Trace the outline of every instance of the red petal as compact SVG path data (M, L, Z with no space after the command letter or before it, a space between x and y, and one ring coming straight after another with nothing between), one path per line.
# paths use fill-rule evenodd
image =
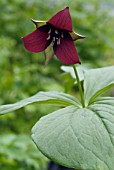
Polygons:
M46 49L49 44L47 44L47 39L46 39L48 36L48 29L47 25L40 27L33 32L26 36L22 38L24 45L24 46L28 51L33 52L40 52Z
M48 22L48 23L53 25L54 27L65 30L72 32L72 22L71 17L69 11L69 7L66 7L66 8L60 11L51 18Z
M58 59L65 64L70 65L78 63L80 63L78 56L78 54L75 47L74 43L70 35L69 36L68 32L64 38L61 38L60 45L55 45L54 48L54 52Z

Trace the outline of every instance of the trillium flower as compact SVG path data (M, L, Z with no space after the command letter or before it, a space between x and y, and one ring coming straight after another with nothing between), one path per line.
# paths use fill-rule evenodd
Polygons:
M28 35L22 38L24 45L24 46L28 51L33 52L39 52L44 51L45 53L45 64L49 63L48 62L54 55L55 54L59 60L65 64L71 65L73 64L80 63L78 56L78 54L73 41L78 39L85 38L85 37L73 32L72 27L72 22L71 17L69 11L69 7L66 7L66 8L60 11L56 14L48 21L39 21L31 19L36 26L36 30L31 33Z

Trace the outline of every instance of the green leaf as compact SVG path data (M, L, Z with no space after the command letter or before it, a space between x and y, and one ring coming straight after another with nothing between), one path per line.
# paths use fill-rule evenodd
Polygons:
M97 97L113 86L114 86L114 66L109 66L111 67L107 67L96 69L91 69L90 71L86 71L84 81L84 93L86 107L89 103L92 103L95 99Z
M106 104L114 106L114 97L98 97L100 98L96 98L94 102L95 105L96 103L99 104Z
M81 106L77 99L74 97L68 94L63 93L61 92L51 91L49 92L40 92L31 97L25 99L13 104L1 105L0 108L0 114L4 114L18 109L23 107L27 105L35 102L47 104L52 104L60 106L77 105L75 106L81 107Z
M65 72L70 73L70 75L71 75L73 79L77 79L76 78L73 67L69 66L61 66L61 70L63 70ZM80 81L83 81L84 79L84 67L80 66L75 67L77 68L78 73ZM77 82L76 81L76 83L77 83Z
M96 102L87 108L80 109L75 106L69 106L65 108L61 109L43 117L36 123L32 130L32 137L35 143L41 152L49 158L58 163L67 167L83 170L114 170L114 106L110 102L107 104L100 104Z

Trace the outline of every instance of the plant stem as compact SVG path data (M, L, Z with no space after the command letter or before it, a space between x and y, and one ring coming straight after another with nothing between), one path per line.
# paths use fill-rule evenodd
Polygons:
M75 74L77 82L78 87L79 89L81 100L82 106L85 107L84 98L83 92L80 80L79 79L78 73L76 68L74 64L73 67Z

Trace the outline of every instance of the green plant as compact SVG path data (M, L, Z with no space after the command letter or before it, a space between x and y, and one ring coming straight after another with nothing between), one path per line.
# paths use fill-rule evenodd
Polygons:
M43 153L53 160L61 164L69 167L73 167L81 169L93 169L97 170L108 169L113 170L113 164L114 160L113 151L113 106L114 104L113 97L98 97L114 84L113 77L113 72L114 68L110 67L98 69L82 70L81 74L84 73L80 78L80 68L77 67L79 78L81 81L82 90L81 95L81 103L76 98L77 92L71 95L59 92L43 92L14 104L0 106L1 114L5 114L34 102L53 104L63 108L41 119L33 128L33 139ZM32 55L31 59L29 62L30 54L26 60L22 57L26 54L20 47L21 42L16 36L20 29L22 32L18 34L24 34L23 25L19 19L20 24L17 30L17 24L10 23L9 27L6 26L6 21L4 28L2 31L6 29L6 35L10 34L13 38L8 38L4 35L1 40L1 42L11 42L3 51L2 55L7 57L1 59L1 66L6 69L5 74L7 76L2 76L1 79L2 84L0 86L4 89L0 91L2 97L0 101L2 103L12 103L19 99L27 97L34 94L37 90L45 90L56 89L56 87L62 91L65 89L58 83L57 85L58 67L60 65L56 60L50 63L51 68L47 67L47 71L37 64L35 55ZM72 12L74 18L83 16L83 25L88 20L88 24L82 29L89 37L88 32L92 35L99 35L97 45L89 39L84 44L83 42L78 45L79 53L82 57L86 55L86 60L91 62L91 57L94 63L90 63L94 66L99 65L107 65L106 55L108 52L108 58L110 55L110 50L112 47L110 38L108 38L110 28L106 27L96 30L96 33L91 28L94 22L101 24L102 18L107 15L97 16L96 22L88 13L86 16L82 15L86 12L84 11L81 16L81 6L84 10L86 8L79 3L81 5L78 12ZM22 120L31 120L32 116L31 112L38 112L41 118L41 112L37 111L37 105L34 105L35 107L30 106L28 110L27 108L21 110L20 119L13 114L10 116L6 116L6 120L13 120L14 118ZM67 126L69 122L73 124L77 136L77 142L76 138L72 136L72 133ZM7 122L10 126L10 128L17 132L19 127L20 123L15 125L16 128L12 128L12 124ZM72 79L72 83L69 88L67 84L66 92L71 90L72 86L74 89L74 79ZM104 46L102 43L104 40L104 34L96 34L101 32L101 29L106 34ZM82 23L79 19L78 21L79 25L76 29L80 30ZM14 58L12 58L12 48L17 50L15 50ZM48 8L44 6L40 6L42 3L38 5L43 9ZM28 126L23 124L25 126L21 126L21 130ZM27 27L26 31L31 30L31 27ZM90 49L86 48L88 43L90 45ZM18 3L21 6L24 2L22 1ZM97 3L95 9L100 7ZM50 150L47 146L52 144ZM42 134L38 132L42 129ZM55 133L50 133L55 129ZM78 144L74 146L74 141ZM101 63L102 59L106 62ZM27 22L23 22L25 27L26 23ZM62 130L65 132L61 135ZM98 54L99 56L99 60L97 60ZM39 59L39 63L43 61ZM31 127L30 123L26 123ZM23 67L25 62L26 67ZM55 62L58 65L55 67ZM53 74L53 69L56 74ZM30 74L25 74L29 71ZM8 68L6 62L8 61ZM3 74L3 69L1 67L1 69ZM13 93L9 94L11 90ZM73 10L75 11L75 5ZM106 18L104 17L104 23ZM99 18L100 22L97 22ZM16 35L14 32L16 29ZM18 39L15 42L14 39ZM5 89L6 93L3 93ZM45 112L49 113L49 110ZM28 112L31 114L28 116ZM24 112L25 116L22 116ZM73 145L73 148L69 147ZM58 7L56 6L56 11ZM17 47L17 42L19 43ZM6 46L1 43L1 45ZM33 78L31 82L31 77ZM78 154L76 158L76 153ZM40 85L37 83L40 82ZM75 157L76 161L74 162ZM77 84L76 89L77 91Z

